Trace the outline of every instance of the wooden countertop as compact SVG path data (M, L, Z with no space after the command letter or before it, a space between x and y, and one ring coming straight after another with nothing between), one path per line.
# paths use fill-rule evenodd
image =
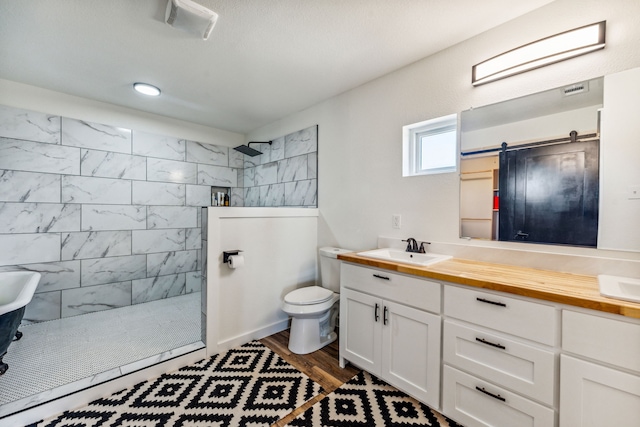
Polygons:
M600 296L597 277L513 266L480 262L455 258L429 266L423 267L389 261L378 260L359 256L355 253L337 255L340 260L417 276L503 292L621 315L640 319L640 303L628 302Z

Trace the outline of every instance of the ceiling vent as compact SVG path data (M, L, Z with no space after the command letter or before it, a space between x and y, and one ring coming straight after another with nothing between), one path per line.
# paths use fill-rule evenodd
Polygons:
M569 96L574 95L585 92L588 92L589 90L588 82L582 82L565 87L562 89L564 96Z
M203 40L207 40L216 23L218 16L216 13L191 0L169 0L167 6L165 18L167 24L173 27L201 37Z

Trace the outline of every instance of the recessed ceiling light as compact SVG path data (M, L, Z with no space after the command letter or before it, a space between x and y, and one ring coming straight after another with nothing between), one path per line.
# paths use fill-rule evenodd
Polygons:
M133 84L133 87L136 91L145 95L152 96L159 96L161 92L160 89L155 86L149 84L137 82Z

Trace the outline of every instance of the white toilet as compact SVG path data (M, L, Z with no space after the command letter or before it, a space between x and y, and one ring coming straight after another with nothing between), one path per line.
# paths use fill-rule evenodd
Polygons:
M329 247L319 248L320 258L320 267L322 286L313 286L297 289L288 293L284 298L283 311L292 317L289 342L288 348L295 354L307 354L317 350L334 341L338 337L334 330L339 310L340 269L340 262L337 258L338 254L352 252L344 249Z

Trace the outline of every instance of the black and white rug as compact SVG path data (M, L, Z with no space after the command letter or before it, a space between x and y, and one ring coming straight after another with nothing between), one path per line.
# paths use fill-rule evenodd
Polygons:
M149 381L143 382L102 399L97 400L78 410L66 412L58 416L38 423L38 427L181 427L212 426L220 427L235 426L269 426L285 416L321 392L321 387L259 342L255 341Z
M406 426L420 427L424 426L435 427L463 427L377 378L363 370L357 375L293 420L288 426L303 427L355 427L359 426L374 427L395 427Z

